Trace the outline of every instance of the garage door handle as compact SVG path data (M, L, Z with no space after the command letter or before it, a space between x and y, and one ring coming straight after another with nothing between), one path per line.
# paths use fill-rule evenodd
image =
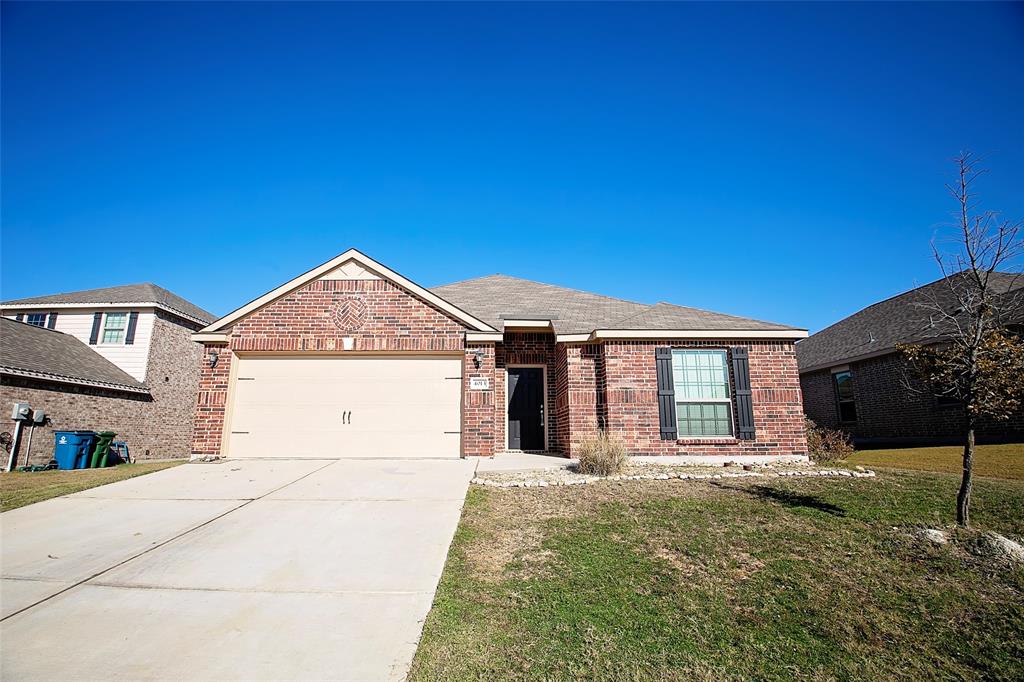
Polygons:
M350 424L351 422L351 411L343 411L342 416L342 420L343 424Z

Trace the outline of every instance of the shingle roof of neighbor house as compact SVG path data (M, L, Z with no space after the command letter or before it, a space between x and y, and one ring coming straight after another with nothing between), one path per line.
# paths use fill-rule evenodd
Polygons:
M74 337L63 333L12 320L8 318L0 318L0 373L65 382L100 386L148 393L148 388Z
M643 304L503 275L498 274L432 288L433 293L499 329L503 329L505 320L550 320L557 334L589 333L597 329L633 330L728 331L782 331L799 329L794 327L665 303Z
M91 304L156 304L206 324L215 320L216 316L173 293L157 285L149 283L127 285L40 296L4 301L2 306L53 304L82 304L87 306Z
M931 322L929 309L922 305L934 300L941 304L946 312L954 313L955 300L944 280L944 278L874 304L798 342L796 346L800 371L805 372L843 364L850 361L893 351L897 343L919 343L941 339ZM992 283L996 291L1015 303L1007 307L1016 310L1007 321L1015 323L1024 320L1024 274L996 272L992 276Z

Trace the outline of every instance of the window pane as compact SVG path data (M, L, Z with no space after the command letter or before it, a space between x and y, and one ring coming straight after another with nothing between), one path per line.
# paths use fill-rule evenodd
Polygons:
M677 427L679 436L732 436L732 424L730 403L723 402L711 403L679 402L677 406Z
M676 395L683 400L729 399L729 378L726 360L726 351L718 350L674 350L673 355L673 378Z
M46 317L46 313L32 313L27 315L25 319L26 323L32 325L41 327L45 326Z
M834 379L839 400L854 399L854 388L852 375L849 371L845 371L834 374Z

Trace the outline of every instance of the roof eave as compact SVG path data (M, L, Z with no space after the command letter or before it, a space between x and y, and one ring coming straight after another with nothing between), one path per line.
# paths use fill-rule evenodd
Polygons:
M35 379L39 379L53 382L94 387L147 395L151 394L149 389L144 386L137 386L86 379L82 378L5 366L0 366L0 374Z
M151 301L131 301L127 302L97 302L91 303L87 302L71 303L28 303L24 304L8 303L0 304L0 311L31 310L51 310L109 308L151 308L163 310L181 318L203 325L210 324L206 319L200 318L164 304Z
M803 329L751 330L734 329L726 330L660 330L644 329L640 330L618 329L597 329L587 334L558 334L555 341L564 342L589 342L607 339L766 339L794 340L808 337L808 331Z

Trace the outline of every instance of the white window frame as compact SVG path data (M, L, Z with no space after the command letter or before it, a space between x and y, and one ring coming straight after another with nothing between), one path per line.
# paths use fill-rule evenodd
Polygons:
M681 398L677 389L675 392L677 440L709 439L736 440L736 428L733 404L734 395L729 364L729 353L727 349L721 348L700 348L672 348L673 355L690 353L711 352L721 353L724 357L725 383L727 394L725 398ZM727 408L729 434L684 434L679 428L679 408L680 404L725 404ZM675 387L674 367L673 365L673 382Z
M104 345L111 346L124 345L127 337L127 331L130 317L130 313L125 311L116 311L112 312L104 313L99 336L98 345ZM123 316L124 322L123 327L120 328L120 340L116 341L107 341L106 336L108 321L111 315L118 315Z

